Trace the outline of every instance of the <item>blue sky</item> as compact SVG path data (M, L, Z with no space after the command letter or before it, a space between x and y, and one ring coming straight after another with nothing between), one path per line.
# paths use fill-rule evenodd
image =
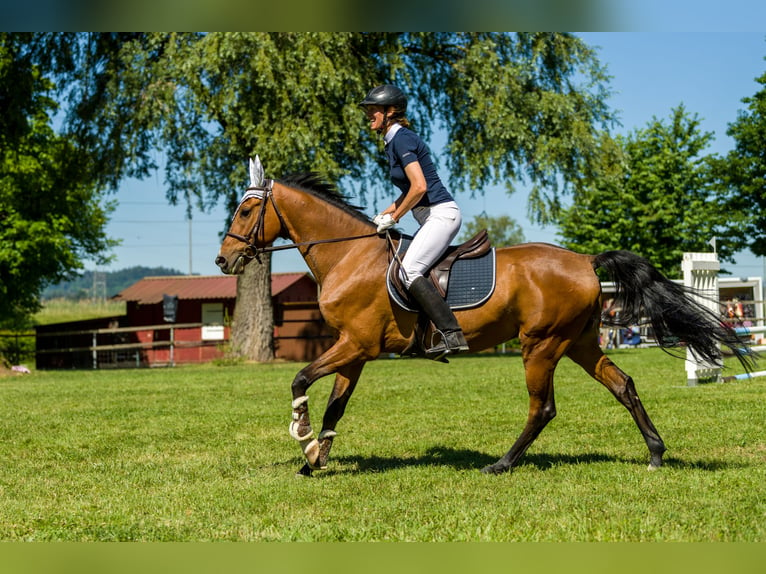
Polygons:
M724 154L734 145L726 134L727 125L736 119L738 111L744 109L741 99L753 95L762 87L754 80L766 72L766 31L744 32L660 32L615 32L578 34L589 44L599 48L599 59L609 68L613 93L610 104L619 114L624 132L643 127L654 117L668 118L672 109L683 103L688 111L699 116L703 130L714 133L715 137L709 152ZM114 270L136 265L161 266L199 274L219 274L213 262L219 245L219 232L230 215L220 208L208 213L194 211L191 228L191 242L185 206L167 206L161 173L141 182L131 181L123 185L116 197L119 204L107 229L110 235L123 241L123 245L115 249L116 259L110 266L98 270ZM467 221L484 211L493 215L510 215L522 225L527 241L557 242L556 228L535 226L527 219L526 196L522 191L510 196L502 189L488 189L484 196L471 200L465 195L456 195ZM736 265L727 265L734 275L743 277L764 275L765 262L749 253L741 253ZM288 250L274 254L272 270L276 272L308 270L296 251ZM414 222L409 214L400 226L409 233L415 230ZM676 11L693 4L684 2L670 2ZM261 155L268 173L267 149ZM763 27L763 18L755 18L754 22ZM729 7L744 4L736 1L728 3ZM719 29L728 29L725 19Z
M760 0L664 0L604 0L603 8L608 11L610 29L633 31L679 32L686 31L711 32L761 32L766 15L766 3Z

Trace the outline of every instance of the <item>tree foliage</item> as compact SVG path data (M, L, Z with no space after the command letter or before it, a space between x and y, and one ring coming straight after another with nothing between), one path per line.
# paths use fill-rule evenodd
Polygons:
M601 161L590 180L575 192L572 205L563 211L559 223L564 246L583 252L596 253L611 249L626 249L647 257L663 272L672 277L680 277L680 264L683 252L712 250L708 243L714 237L724 237L727 233L716 182L711 169L711 158L703 154L713 135L700 132L700 123L696 115L689 115L682 105L672 110L668 122L654 118L644 129L638 129L627 136L613 139L604 134L601 144ZM718 241L719 258L731 262L734 249L732 242Z
M510 217L505 215L497 216L490 216L486 214L481 214L476 216L471 220L463 223L460 238L461 241L466 241L475 235L483 229L487 229L491 242L494 247L504 247L519 244L525 241L522 229L516 221Z
M766 254L766 73L755 80L764 87L754 95L743 99L743 103L747 104L747 109L739 112L737 120L728 126L727 134L734 139L735 147L724 159L717 162L716 167L728 201L728 213L736 215L731 220L731 232L736 235L742 245L749 247L754 254L762 256Z
M73 272L83 267L83 260L89 258L101 261L113 242L106 238L105 231L109 206L102 203L98 188L92 176L92 159L88 152L65 137L57 135L52 126L52 118L58 108L52 96L53 85L44 77L21 37L0 33L0 134L0 319L18 318L37 310L40 293L45 286L70 277Z
M574 35L547 33L512 34L490 33L155 33L147 34L55 34L39 37L57 59L51 64L69 78L70 128L105 160L105 175L113 184L125 175L141 176L158 167L154 150L164 149L169 198L186 195L208 201L235 200L245 179L246 156L259 152L271 176L311 170L321 172L333 182L365 199L367 191L391 194L379 137L369 131L358 104L372 85L384 82L398 83L410 96L409 112L419 132L429 138L437 126L447 134L446 163L451 184L456 190L477 189L487 184L525 179L550 189L550 199L558 200L557 190L586 174L597 150L596 133L614 120L605 103L608 80L593 51ZM556 201L540 204L542 214Z

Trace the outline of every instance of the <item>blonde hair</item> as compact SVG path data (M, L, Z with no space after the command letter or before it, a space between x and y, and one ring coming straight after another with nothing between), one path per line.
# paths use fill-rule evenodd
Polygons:
M411 124L409 120L405 114L405 110L395 107L392 114L386 118L386 128L395 123L398 123L404 127L410 128Z

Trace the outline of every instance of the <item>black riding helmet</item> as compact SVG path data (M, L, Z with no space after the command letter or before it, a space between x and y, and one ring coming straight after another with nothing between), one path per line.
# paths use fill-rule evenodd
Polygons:
M368 93L366 97L360 104L361 106L374 105L378 105L386 107L391 106L395 107L397 112L404 113L407 107L407 99L403 92L396 86L388 84L384 84L373 88Z

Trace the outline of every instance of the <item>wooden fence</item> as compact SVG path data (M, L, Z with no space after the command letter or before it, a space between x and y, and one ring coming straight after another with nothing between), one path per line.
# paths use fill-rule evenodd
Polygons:
M38 368L94 368L155 366L176 365L178 350L205 347L219 347L223 340L203 340L199 335L203 323L187 323L185 324L167 324L95 329L74 331L38 332L36 354ZM155 352L160 350L168 351L160 356Z

